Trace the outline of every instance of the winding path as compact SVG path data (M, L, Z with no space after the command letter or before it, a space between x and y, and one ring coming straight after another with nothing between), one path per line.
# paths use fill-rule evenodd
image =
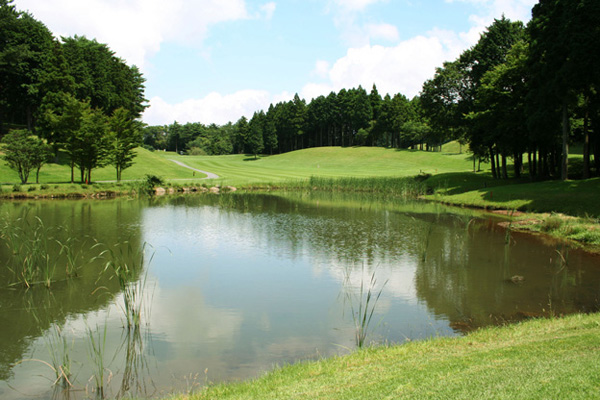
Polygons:
M171 161L177 164L182 167L190 169L204 174L208 176L207 177L201 179L217 179L220 177L219 176L213 173L197 169L189 166L177 160L169 159Z

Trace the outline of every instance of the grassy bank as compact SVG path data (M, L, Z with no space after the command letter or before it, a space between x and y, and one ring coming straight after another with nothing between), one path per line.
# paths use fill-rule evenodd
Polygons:
M369 348L349 355L314 362L302 363L278 369L254 381L213 386L196 394L175 396L176 400L213 399L380 399L391 398L414 399L547 399L552 398L587 399L600 397L598 358L600 354L600 314L570 316L558 319L529 321L509 326L486 328L459 338L444 338L408 343L400 346Z

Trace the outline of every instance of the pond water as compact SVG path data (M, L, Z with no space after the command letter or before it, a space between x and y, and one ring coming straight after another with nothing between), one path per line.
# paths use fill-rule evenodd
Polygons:
M135 395L154 396L198 390L207 383L240 380L257 377L278 365L346 353L356 348L356 312L371 291L372 296L367 310L374 309L365 343L397 343L422 338L458 335L481 326L533 317L599 310L600 301L600 258L541 237L510 232L498 225L499 219L431 204L380 202L364 197L317 194L276 195L262 194L232 194L113 200L10 202L0 204L5 236L0 251L2 261L0 299L0 399L58 398L93 398L98 392L96 381L101 379L105 396ZM23 259L15 255L15 243L26 236L30 241L38 237L51 257L54 273L50 289L39 283L26 290L18 271ZM134 272L125 283L140 314L139 328L126 329L124 294L107 260L127 261ZM68 392L55 384L60 365L70 365ZM67 247L79 268L67 278Z

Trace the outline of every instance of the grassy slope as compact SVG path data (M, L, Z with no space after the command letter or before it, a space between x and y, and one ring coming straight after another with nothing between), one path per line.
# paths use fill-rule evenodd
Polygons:
M193 167L215 173L221 177L221 182L225 184L236 185L306 179L312 176L337 177L413 176L423 172L434 174L448 172L467 171L473 167L466 154L428 153L427 152L363 147L321 147L292 152L279 155L262 157L257 160L250 156L239 155L223 156L179 156L172 153L161 154L166 158L175 158Z
M171 179L193 179L193 174L191 170L178 166L161 155L160 152L151 152L142 148L136 149L137 155L133 166L123 171L123 180L132 180L144 178L146 174L155 174ZM49 184L70 182L70 168L67 162L62 160L57 164L53 163L43 166L40 172L40 184L45 183ZM112 180L116 180L116 173L114 167L108 166L103 168L92 170L92 177L94 181ZM16 172L11 169L3 162L0 165L0 182L7 184L19 183L20 181ZM32 172L29 179L29 183L35 183L35 172ZM78 181L80 176L78 170L75 170L75 180ZM196 173L195 178L203 178L203 174Z
M278 369L255 381L211 387L193 396L179 396L174 399L381 399L389 398L416 399L529 399L558 398L581 399L600 398L600 385L598 359L600 352L600 315L573 315L559 319L530 321L510 326L486 328L459 338L445 338L409 343L399 346L372 348L341 357L337 357L316 362L302 363Z
M512 209L535 212L560 212L577 216L600 216L600 202L598 198L600 191L600 178L578 181L551 181L493 187L488 184L486 189L481 187L466 192L437 197L443 201L451 204L499 208L512 210ZM436 196L429 196L430 199Z

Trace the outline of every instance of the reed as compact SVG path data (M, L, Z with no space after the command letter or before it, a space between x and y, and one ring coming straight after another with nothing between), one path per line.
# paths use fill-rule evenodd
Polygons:
M344 299L349 306L355 328L355 342L358 348L363 348L368 334L371 327L371 323L377 304L388 281L386 280L381 287L377 288L376 270L373 271L367 281L365 281L365 268L363 263L361 271L361 280L359 290L357 294L352 290L351 279L351 274L348 268L345 272L344 287L345 296Z
M105 323L102 331L97 324L93 331L88 325L87 329L88 343L88 353L93 372L93 373L89 380L94 382L93 392L94 390L97 398L105 399L105 385L109 383L112 373L105 365L105 355L107 332L107 324ZM108 382L106 375L108 372Z
M59 384L63 388L69 388L73 386L71 379L72 379L72 363L70 355L73 346L73 342L69 345L68 339L63 330L55 323L50 327L49 334L45 335L46 346L50 356L52 368L55 373L56 378L53 384L55 385Z
M146 304L146 293L147 273L138 279L140 273L145 265L146 249L149 245L145 242L140 250L134 250L130 240L113 248L108 248L100 254L107 259L104 269L104 273L110 271L117 280L121 289L123 296L122 310L126 321L126 326L128 329L139 328L142 317L142 313ZM153 259L153 253L152 255L149 262ZM150 313L148 308L145 313Z
M53 240L54 231L50 228L45 226L41 218L35 217L32 223L26 216L15 220L4 219L1 237L11 253L8 262L8 267L13 273L17 284L22 284L25 288L29 288L34 285L41 284L49 288L53 280L56 269L56 258L51 257L51 243Z
M426 193L426 185L417 177L372 177L368 178L346 177L334 178L318 177L312 176L306 184L311 190L319 190L339 192L355 192L384 194L396 197L407 198L415 198Z

